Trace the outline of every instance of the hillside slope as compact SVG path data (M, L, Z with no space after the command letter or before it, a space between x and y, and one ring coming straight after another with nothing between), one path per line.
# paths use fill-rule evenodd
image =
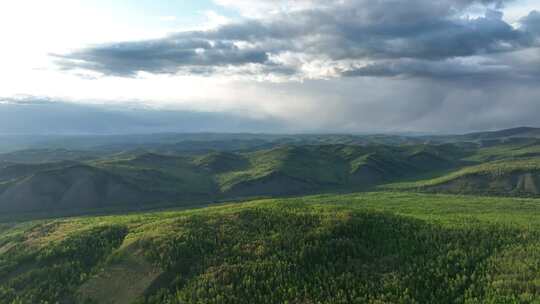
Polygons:
M193 163L193 159L186 157L161 155L153 153L142 153L118 159L109 159L91 163L93 165L106 171L120 176L146 190L158 193L162 193L179 198L192 198L198 195L208 196L217 192L217 188L211 174Z
M151 201L151 196L119 177L93 167L81 165L75 165L61 168L39 171L19 180L8 182L0 194L0 212L9 212L48 211L59 210L83 210L93 208L101 208L144 203Z
M324 145L320 146L287 146L247 153L215 152L200 156L162 155L143 151L115 154L108 157L88 161L83 164L72 162L7 165L0 169L0 211L46 211L78 208L83 212L88 208L99 208L116 206L137 207L154 203L178 204L244 197L300 194L338 190L366 189L375 185L431 171L456 167L460 162L455 148L448 145L433 146L421 145L397 147L377 145L373 146Z
M533 139L540 139L540 128L526 127L517 127L515 128L484 132L478 132L459 135L426 136L422 137L427 140L438 143L474 142L484 145L494 145L509 142L516 141L516 142Z
M501 130L489 132L484 132L472 133L464 135L463 138L471 140L485 140L507 138L540 138L540 128L526 127L518 127L514 128Z
M467 167L439 177L410 183L398 183L388 187L393 188L445 193L464 194L499 195L514 196L540 196L540 158L523 158L521 159L513 159L490 162L479 165Z
M13 152L0 154L0 161L3 161L12 163L33 164L68 161L81 161L98 158L107 154L103 152L79 150L57 149L28 149Z
M321 146L287 146L245 154L250 164L242 170L234 170L218 174L217 179L222 191L227 195L238 196L243 196L267 194L277 195L282 194L295 194L331 188L350 188L357 189L368 188L384 181L389 181L417 174L423 172L456 166L459 162L439 151L439 147L433 147L431 151L422 146L395 147L385 146L366 146L325 145Z
M414 179L413 183L398 184L396 188L422 191L497 195L538 196L540 192L538 168L540 148L536 140L518 143L514 142L491 147L473 148L454 144L393 146L377 145L368 146L334 145L282 146L271 149L247 153L215 152L198 156L163 155L144 151L131 151L80 163L71 161L31 164L4 164L0 169L0 211L13 212L72 210L83 212L95 208L120 207L127 209L165 205L181 205L197 203L206 203L218 200L265 196L299 195L332 191L348 191L365 190L388 184Z
M540 200L497 199L396 193L367 193L342 196L323 196L261 201L195 210L0 224L0 303L223 303L228 304L283 303L534 303L540 299L539 276L540 221L530 213L540 213Z

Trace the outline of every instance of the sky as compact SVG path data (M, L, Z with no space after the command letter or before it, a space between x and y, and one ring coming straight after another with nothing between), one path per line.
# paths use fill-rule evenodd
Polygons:
M122 0L116 1L94 0L8 0L0 2L0 133L116 133L173 131L182 132L295 132L348 133L413 132L456 133L524 126L540 126L540 0L258 0Z

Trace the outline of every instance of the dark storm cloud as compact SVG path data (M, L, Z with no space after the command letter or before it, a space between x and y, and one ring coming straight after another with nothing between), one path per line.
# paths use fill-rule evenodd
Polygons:
M508 75L505 73L511 72L511 68L506 66L492 65L488 63L472 64L462 62L455 60L436 61L420 60L400 60L396 61L390 61L382 63L372 64L356 69L347 71L342 74L345 76L380 76L391 77L404 75L405 76L412 76L441 79L463 79L463 77L479 77L483 79L495 77L501 78Z
M130 76L139 71L154 73L175 73L180 66L193 66L192 73L209 70L205 68L226 65L240 65L248 63L265 63L269 58L264 51L254 49L242 50L229 41L210 41L194 38L180 38L170 37L165 39L119 43L103 45L73 53L66 56L59 56L61 63L64 68L80 67L101 72L105 74Z
M415 131L444 132L454 133L508 128L520 126L540 126L538 121L540 88L534 83L495 82L473 83L469 85L457 85L453 82L449 82L430 79L409 78L396 80L379 77L360 77L325 80L310 80L303 83L306 90L299 92L294 84L265 85L264 89L269 90L273 87L282 94L293 96L307 96L310 101L309 110L295 119L293 123L302 124L303 129L328 132L366 132L370 133Z
M302 74L302 67L274 59L285 53L308 56L315 59L323 58L333 63L348 62L357 60L370 61L370 65L359 70L356 68L343 72L347 75L393 76L397 74L450 77L469 72L473 74L497 72L497 69L460 66L449 70L448 75L443 75L443 70L432 72L438 66L444 66L452 58L509 52L536 46L540 32L539 12L533 12L521 20L522 27L516 29L505 22L499 9L508 1L440 0L385 1L381 0L347 0L333 5L317 6L297 12L287 12L264 19L247 20L239 23L225 25L213 30L185 32L174 34L162 39L107 44L87 48L58 57L58 63L65 69L82 68L97 71L107 75L133 76L142 71L152 73L173 73L212 74L230 67L244 67L251 64L259 66L258 73L272 73L285 75ZM467 18L463 16L472 5L482 5L486 13L483 17ZM436 63L413 64L407 60L431 61ZM388 60L394 61L393 67L389 67Z

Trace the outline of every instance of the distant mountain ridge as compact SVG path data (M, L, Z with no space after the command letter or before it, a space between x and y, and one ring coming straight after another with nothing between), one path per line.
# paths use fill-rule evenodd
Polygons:
M418 191L525 196L540 196L540 135L540 129L524 127L498 131L474 133L449 137L416 138L412 139L380 136L366 137L347 135L303 135L282 137L274 135L232 134L220 136L216 134L183 135L184 141L177 142L174 133L152 139L135 136L123 141L130 149L122 150L123 144L113 149L109 146L96 150L56 148L24 150L0 155L0 212L5 213L62 210L83 211L87 209L116 207L121 209L150 208L160 205L181 205L265 196L299 195L332 191L361 191L413 180L418 183L399 189ZM378 143L369 142L376 139Z
M484 132L478 132L466 134L465 133L464 137L470 139L489 139L511 137L540 137L540 128L528 127L515 127L517 128L505 129L496 131Z
M10 182L7 187L0 192L0 210L4 212L21 212L62 210L106 208L126 204L141 204L149 201L149 196L134 185L127 182L123 179L91 166L81 165L73 165L65 167L57 168L36 172L17 181Z
M431 136L423 137L429 140L436 142L477 142L479 143L493 141L498 142L511 140L528 139L540 139L540 128L528 127L518 127L514 128L492 131L480 132L476 132L459 135L453 135Z
M62 163L18 164L0 168L0 212L21 212L66 209L70 210L122 206L127 208L162 202L183 202L244 197L300 194L342 188L364 189L383 182L414 175L434 169L450 168L458 164L448 147L408 146L409 147L328 145L320 146L310 145L306 146L287 146L247 153L215 152L201 156L190 157L147 153L101 158L81 163L70 161Z
M188 153L195 154L208 153L214 151L244 152L271 148L282 145L317 145L334 144L357 145L408 145L428 143L445 143L494 141L529 138L540 138L540 128L526 127L520 127L509 129L485 132L480 132L458 135L446 135L380 134L277 134L251 133L167 133L116 135L0 135L0 153L4 153L25 150L27 155L32 151L37 152L41 150L55 150L59 153L67 153L71 151L86 152L90 158L97 153L118 153L123 151L140 149L162 153ZM14 155L15 160L21 160L22 156ZM51 154L49 158L55 157ZM4 155L0 155L1 160Z

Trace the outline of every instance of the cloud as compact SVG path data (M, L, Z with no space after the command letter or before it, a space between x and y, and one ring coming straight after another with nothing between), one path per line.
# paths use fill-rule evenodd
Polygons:
M273 114L289 122L289 126L301 131L324 132L400 132L409 131L462 132L507 128L519 126L540 126L538 121L540 88L533 82L518 83L503 81L481 82L473 81L458 85L454 82L427 78L414 78L390 79L383 77L350 77L338 79L305 81L301 87L292 83L273 84L265 83L258 84L258 91L266 93L260 97L274 100L279 111Z
M443 60L404 59L388 60L382 60L372 64L363 65L342 70L341 75L345 77L373 77L390 78L396 80L414 78L450 83L455 86L476 89L498 85L510 86L517 85L523 85L534 86L540 79L540 49L532 47L521 49L516 51L466 57L451 58Z
M523 24L523 29L537 38L540 36L540 12L535 10L535 11L530 12L527 16L522 18L521 21L522 26Z
M29 96L16 99L0 98L0 133L23 134L111 134L174 132L236 132L295 133L309 132L324 133L340 133L361 132L366 133L419 131L448 132L464 132L506 128L527 125L540 127L538 121L540 89L537 85L537 79L517 82L501 81L483 81L473 78L465 79L461 82L429 77L381 77L365 76L336 78L325 80L307 80L301 83L293 82L268 82L236 81L228 84L228 92L238 92L229 96L231 104L225 107L218 106L219 100L215 100L204 110L194 104L183 108L179 106L143 106L147 103L116 100L115 103L105 102L94 105L74 103L52 98L47 99ZM522 51L518 54L503 54L518 67L540 67L540 53L531 49ZM223 109L210 111L217 107Z
M494 59L488 59L481 57L471 57L467 58L455 58L436 61L412 59L389 60L347 70L342 73L343 76L352 77L361 76L384 77L415 77L433 79L441 81L450 81L463 83L480 82L507 81L511 81L516 78L525 78L532 75L530 70L519 67L498 61Z
M257 118L251 118L230 112L159 109L145 107L138 103L133 103L126 101L113 106L109 104L79 104L56 99L28 96L14 98L0 98L0 135L5 134L123 134L169 132L262 132L266 130L281 131L287 129L287 123L275 117L268 116Z
M210 29L175 33L160 39L113 43L91 46L54 57L62 69L79 73L81 69L104 75L117 75L85 83L83 88L114 88L118 98L134 98L189 105L189 109L206 109L204 113L188 110L173 110L170 118L145 111L125 127L113 126L118 130L168 130L180 126L174 120L187 122L179 129L258 132L366 132L427 131L460 132L538 124L540 90L537 85L540 80L540 13L528 7L526 13L509 24L503 14L507 5L518 5L520 1L458 0L402 0L275 1L215 0L221 5L241 10L243 19L225 23ZM207 110L219 107L221 112L213 113ZM95 124L95 128L104 132L101 125ZM163 118L166 124L157 123Z
M443 66L456 59L510 52L538 46L539 22L538 12L533 12L521 20L522 27L516 28L505 22L500 10L508 0L422 0L400 1L369 0L315 1L302 0L285 2L264 0L252 5L242 0L219 0L218 4L255 11L272 8L272 14L225 24L209 30L176 33L160 39L104 44L81 49L68 54L56 55L58 65L64 69L87 69L109 75L133 77L142 72L158 74L233 74L253 76L274 76L289 79L300 79L338 77L342 75L359 75L392 76L400 73L412 75L421 74L425 77L430 73L420 73L417 64L423 60L425 66ZM497 69L475 65L466 68L467 60L462 60L459 75L468 71L477 76L478 71L498 73ZM484 16L468 17L469 9L480 6L485 12ZM285 56L304 59L292 61L282 60ZM445 76L450 77L457 73L455 68ZM314 62L319 66L319 74L314 68ZM410 66L412 71L403 71Z
M196 38L170 37L171 38L134 42L128 42L103 45L87 50L83 50L64 56L60 56L63 68L67 69L75 67L87 69L110 75L132 76L141 71L152 73L176 73L181 66L192 67L191 72L196 74L199 68L216 67L225 65L262 64L268 61L268 55L263 50L240 48L230 41L210 41Z

